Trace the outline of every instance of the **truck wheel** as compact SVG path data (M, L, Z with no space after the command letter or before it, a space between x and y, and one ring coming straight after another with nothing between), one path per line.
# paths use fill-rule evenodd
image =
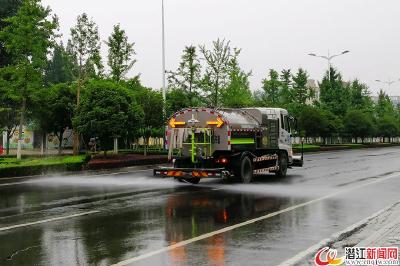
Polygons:
M288 159L286 153L282 153L280 154L278 159L279 161L278 166L279 164L279 170L275 172L276 176L281 177L285 177L287 173L288 163Z
M244 183L249 183L252 181L253 175L253 167L251 159L247 156L245 156L241 159L240 166L240 178L243 184Z
M178 181L183 183L184 182L190 183L193 184L198 184L200 182L200 178L178 178Z

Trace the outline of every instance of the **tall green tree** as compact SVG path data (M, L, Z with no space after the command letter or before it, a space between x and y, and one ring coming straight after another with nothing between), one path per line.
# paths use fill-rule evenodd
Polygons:
M55 45L55 46L53 51L45 73L45 82L47 85L51 84L68 83L72 82L76 78L75 67L74 63L71 59L69 55L66 51L62 43Z
M352 81L349 87L350 92L349 90L350 95L349 100L351 108L355 109L362 110L369 112L371 116L372 115L373 109L373 102L370 96L370 94L369 90L367 86L356 79L356 80Z
M177 70L169 72L168 78L169 84L169 88L175 90L181 90L183 95L188 98L188 106L184 106L186 107L199 105L198 95L200 90L201 70L201 65L197 53L195 46L186 46L183 52L179 66ZM174 95L178 95L175 92Z
M19 104L15 100L12 93L10 79L9 71L5 69L1 69L2 68L8 65L12 62L12 56L7 51L4 46L4 41L0 39L0 107L0 137L2 137L2 131L6 132L6 154L9 154L9 149L10 145L9 141L15 130L18 123L17 119L18 115L18 109L14 108ZM9 24L3 20L16 14L22 3L22 0L0 0L0 31Z
M247 73L243 71L240 67L236 58L231 61L231 68L229 77L230 79L229 83L226 88L221 90L221 102L223 107L239 108L251 106L254 102L250 88L249 80L248 79L252 72Z
M0 68L0 137L2 137L2 133L5 132L6 138L6 143L4 143L6 147L6 154L8 155L10 151L10 140L16 129L18 124L19 110L17 107L20 103L18 96L14 94L10 88L12 88L13 78L12 73L9 68Z
M382 137L385 141L385 138L388 138L390 143L392 137L394 137L399 136L400 132L399 130L400 130L399 124L396 120L394 116L390 115L385 115L383 116L378 118L377 123L377 136Z
M77 68L77 107L80 103L80 97L83 83L89 78L92 77L101 76L103 71L103 66L101 61L100 50L101 47L98 27L95 22L88 17L85 12L77 17L77 24L71 28L71 38L67 44L67 50L70 56L75 63ZM74 133L73 152L75 156L78 152L79 146L79 137L75 130Z
M166 113L167 117L171 116L172 115L179 110L192 106L190 102L190 100L187 94L184 90L174 88L170 88L167 93L166 96Z
M51 10L41 5L39 0L25 0L15 16L3 20L8 24L0 32L0 38L3 42L6 50L12 57L11 65L8 67L12 73L13 79L13 93L19 96L20 107L19 118L19 137L17 157L21 159L21 150L22 132L26 114L30 107L30 100L33 91L41 88L43 81L43 73L46 67L48 51L54 44L55 31L58 26L57 18L54 15L50 21L49 18Z
M139 132L142 137L144 137L144 145L145 143L144 155L147 155L147 151L148 141L152 134L160 131L164 124L163 113L162 107L163 103L162 94L158 91L154 91L148 88L143 88L135 94L139 104L143 111L143 121L140 127Z
M292 98L293 98L291 89L292 87L292 77L291 70L289 69L284 69L281 71L280 78L281 83L280 96L280 102L282 103L282 107L285 107L293 101Z
M111 81L97 80L91 80L86 84L85 89L82 93L82 100L80 104L76 109L75 115L72 120L74 128L87 139L97 137L104 152L111 147L114 139L127 136L131 130L137 130L142 123L143 113L135 98L134 94L120 84Z
M214 107L218 107L220 103L220 97L221 89L227 86L229 82L230 64L233 59L237 58L240 53L240 49L234 48L232 49L230 45L230 41L218 39L212 43L212 49L208 49L205 45L200 46L200 50L204 60L206 64L205 71L202 81L203 94L204 94L207 104Z
M282 83L279 79L279 75L277 71L270 69L268 74L268 78L263 79L262 81L263 97L264 105L270 107L279 107L281 103L281 93Z
M295 75L292 76L293 82L293 86L291 92L292 97L292 101L302 106L304 106L311 97L312 97L313 93L312 94L312 89L307 86L308 79L309 77L307 73L304 69L300 68L299 68Z
M108 65L110 68L110 77L114 80L118 82L122 79L124 79L128 71L132 68L136 61L133 57L135 54L134 47L134 43L130 43L126 34L125 30L121 29L120 25L118 24L114 26L113 31L109 37L106 43L108 47Z
M368 114L361 110L349 110L345 116L343 120L344 122L346 133L348 133L351 137L355 138L357 144L357 139L361 137L363 143L366 137L374 136L375 132L375 128L372 119Z
M323 132L325 132L327 127L327 121L325 120L321 110L320 109L313 106L304 106L304 108L302 108L302 112L298 115L299 126L302 133L305 137L318 137L323 135Z
M90 19L85 12L77 17L77 24L70 29L71 38L68 42L67 49L77 66L78 70L78 83L77 100L79 103L82 82L89 77L101 76L103 71L103 66L101 61L100 50L101 46L98 27L94 21Z
M14 16L16 14L22 3L22 0L1 0L0 3L0 31L9 24L3 19ZM0 68L10 64L12 59L10 54L7 51L4 46L4 42L0 39Z
M343 81L341 75L336 69L332 68L327 72L322 81L319 85L320 89L320 103L323 108L327 110L340 117L344 117L349 107L349 86Z
M375 110L378 117L379 118L386 116L393 116L394 114L394 107L392 101L391 101L389 96L382 90L381 89L378 95L378 100L375 107Z
M59 143L58 152L60 155L62 152L63 135L66 129L72 128L72 119L76 101L76 87L65 83L60 83L49 88L42 88L38 94L39 98L37 102L40 106L38 109L42 112L35 112L37 120L40 122L43 133L48 133L53 132L57 138Z

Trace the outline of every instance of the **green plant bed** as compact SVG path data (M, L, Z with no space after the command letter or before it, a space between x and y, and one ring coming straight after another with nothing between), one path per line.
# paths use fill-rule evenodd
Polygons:
M319 145L308 144L304 144L303 149L304 152L313 152L321 150ZM300 153L302 150L302 145L300 144L293 144L293 151L296 153Z
M0 161L0 177L12 177L17 176L36 175L43 174L49 172L72 171L77 171L81 170L83 165L89 160L89 157L85 155L80 155L78 156L71 156L39 158L33 158L18 160L15 158L2 158Z
M135 150L129 149L123 149L118 151L121 154L144 154L144 149L133 149ZM157 149L153 148L155 149L148 149L147 152L148 155L168 155L168 151L164 150ZM174 150L173 154L176 155L177 155L179 151L178 150Z

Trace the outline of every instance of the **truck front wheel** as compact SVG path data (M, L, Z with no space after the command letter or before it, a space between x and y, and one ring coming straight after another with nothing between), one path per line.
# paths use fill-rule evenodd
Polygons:
M288 158L286 153L283 152L279 154L279 159L278 157L279 163L278 161L279 169L279 170L275 172L276 176L281 177L285 177L287 173L288 163Z

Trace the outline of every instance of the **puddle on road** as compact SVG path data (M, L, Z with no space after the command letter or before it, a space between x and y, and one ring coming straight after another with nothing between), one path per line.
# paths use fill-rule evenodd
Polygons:
M335 189L324 187L306 185L308 186L302 186L290 184L227 184L225 185L219 185L217 190L246 194L262 195L269 196L280 197L303 198L309 198L320 197L332 193ZM210 187L212 186L203 185L203 187Z

